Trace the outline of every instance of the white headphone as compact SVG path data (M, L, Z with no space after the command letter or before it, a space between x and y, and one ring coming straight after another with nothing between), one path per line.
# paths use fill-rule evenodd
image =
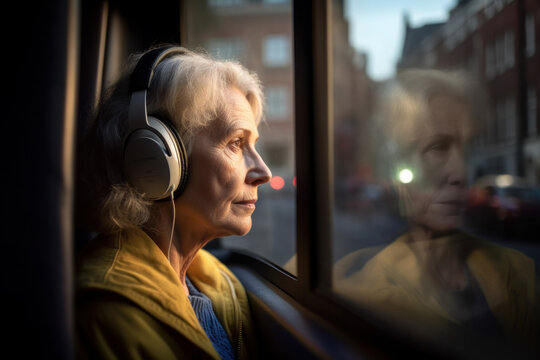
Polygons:
M175 127L167 121L163 121L154 116L148 116L146 97L156 66L164 59L172 55L185 54L185 48L169 46L153 49L147 52L140 58L130 78L129 90L131 94L128 117L129 130L124 145L123 171L126 180L149 200L158 200L170 197L174 191L175 199L186 185L188 162L185 147Z

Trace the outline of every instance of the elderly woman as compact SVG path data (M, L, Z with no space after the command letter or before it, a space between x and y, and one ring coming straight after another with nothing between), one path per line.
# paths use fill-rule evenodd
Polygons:
M384 158L391 167L388 172L393 175L401 213L410 223L408 231L369 259L370 249L364 249L348 255L337 263L335 269L335 290L344 296L382 313L420 325L430 330L469 330L478 334L533 341L538 323L538 313L535 307L540 301L536 285L534 260L517 251L490 243L459 230L462 223L467 198L465 153L469 138L481 120L482 107L477 92L462 73L433 70L408 70L400 73L384 95L379 114L384 136L382 143L386 145Z
M236 63L218 61L180 47L155 48L133 58L133 64L103 100L81 146L81 179L80 190L86 223L99 235L90 241L78 261L76 312L78 355L83 358L148 358L159 359L188 358L247 358L249 345L253 343L248 302L243 286L227 268L202 247L213 239L230 235L244 235L249 231L257 197L258 186L267 182L272 175L255 148L259 136L257 128L262 114L262 92L258 78Z

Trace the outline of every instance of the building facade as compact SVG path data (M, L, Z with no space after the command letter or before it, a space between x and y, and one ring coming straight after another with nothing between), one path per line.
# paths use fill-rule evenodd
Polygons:
M488 99L486 114L488 121L482 132L474 142L469 161L470 182L485 174L511 174L527 178L531 183L540 184L540 124L538 107L540 83L540 3L536 0L460 0L450 12L447 22L412 29L405 20L406 32L402 57L397 68L418 67L431 67L445 69L465 69L483 85Z
M279 176L287 180L287 186L291 187L295 171L294 156L294 106L292 28L291 4L289 0L260 0L256 1L238 0L209 0L205 1L190 2L190 8L184 9L184 13L190 20L185 22L188 26L183 37L187 45L193 47L202 47L213 56L221 59L236 60L258 75L264 87L265 101L265 120L259 128L260 138L257 147L275 176Z

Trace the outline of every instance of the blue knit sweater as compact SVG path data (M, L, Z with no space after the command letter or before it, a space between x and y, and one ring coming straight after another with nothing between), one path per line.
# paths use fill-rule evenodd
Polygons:
M186 276L186 281L190 294L188 297L192 305L198 320L221 358L225 360L234 359L234 352L230 341L227 334L213 311L211 300L197 289Z

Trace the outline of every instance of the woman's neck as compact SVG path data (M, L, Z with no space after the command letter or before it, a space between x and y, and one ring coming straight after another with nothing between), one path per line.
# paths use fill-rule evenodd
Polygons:
M154 215L149 223L145 226L145 230L168 259L171 266L177 274L186 294L189 295L186 279L187 272L198 251L209 241L213 238L201 231L202 227L195 226L191 223L186 224L186 221L179 220L184 217L176 215L173 228L173 214L170 203L160 203L155 205L155 210Z
M439 233L434 232L418 226L413 226L410 231L409 245L424 272L441 287L450 290L460 290L465 288L468 284L468 278L462 244L453 237L448 236L455 232L446 233L444 237Z

